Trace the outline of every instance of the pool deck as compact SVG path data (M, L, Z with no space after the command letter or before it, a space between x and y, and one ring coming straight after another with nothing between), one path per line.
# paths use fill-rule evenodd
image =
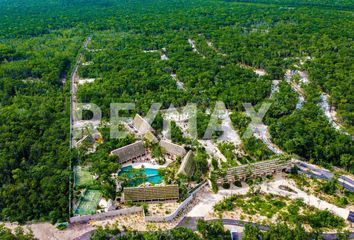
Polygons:
M158 163L146 162L134 162L136 163L128 162L123 164L122 167L132 166L133 168L138 169L142 168L143 165L145 167L143 168L158 169L166 168L169 164L173 162L174 161L170 159L166 159L166 163L162 165L156 164Z

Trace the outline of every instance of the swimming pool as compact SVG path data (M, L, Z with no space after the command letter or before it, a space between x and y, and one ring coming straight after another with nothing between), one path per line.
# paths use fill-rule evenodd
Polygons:
M140 184L144 182L150 182L154 184L158 184L162 182L163 178L161 177L158 169L145 168L135 169L134 170L132 166L128 166L121 168L121 169L118 174L118 176L122 176L125 175L132 179L135 179L131 182L130 186L135 186ZM141 178L142 175L144 179Z

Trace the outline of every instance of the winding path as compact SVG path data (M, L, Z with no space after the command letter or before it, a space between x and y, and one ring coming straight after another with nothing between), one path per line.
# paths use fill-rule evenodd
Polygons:
M261 140L272 152L278 155L284 154L283 150L279 149L281 148L272 142L270 134L268 130L268 126L262 123L260 124L254 124L251 126L253 130L253 134L256 138ZM279 91L279 86L280 80L273 80L272 83L270 98L272 98L274 94L275 93Z
M327 209L331 211L335 214L347 220L349 214L349 210L337 207L304 192L295 187L295 184L285 179L279 179L268 183L260 183L261 191L264 192L282 196L287 196L293 199L303 198L305 203L320 209ZM213 210L213 206L224 198L232 195L239 194L243 195L248 193L249 187L245 186L246 187L228 190L222 189L216 194L208 192L198 197L200 202L192 208L182 220L175 227L185 227L195 231L198 219L205 219L208 213ZM262 230L266 231L270 229L268 225L263 225L241 220L224 218L222 219L223 225L237 226L244 227L247 223L257 227ZM338 236L334 233L323 233L322 236L327 240L333 240ZM88 240L91 235L94 231L90 230L90 231L75 239L76 240ZM296 193L289 192L281 189L282 185L288 186L296 192ZM352 232L349 237L354 239L354 233ZM312 166L309 168L318 169L317 166ZM212 219L206 221L215 221L221 219ZM324 173L328 173L326 169Z
M260 185L262 192L269 193L282 196L287 196L293 199L303 198L306 204L313 206L316 208L324 210L328 210L346 220L350 214L349 210L335 206L306 193L302 191L297 188L286 179L279 179L269 183L264 183ZM199 219L203 219L207 216L208 212L212 210L214 205L219 201L221 201L224 197L236 194L247 194L249 187L245 187L234 190L222 190L216 194L209 193L202 196L202 201L198 204L178 223L176 227L185 227L195 231L196 229L197 222ZM224 225L238 226L243 227L247 224L251 224L258 227L262 230L268 231L269 227L268 225L262 225L246 221L231 219L223 218L222 221ZM334 233L323 233L323 238L330 240L335 239L337 235ZM287 186L295 191L295 193L290 192L282 190L279 186L283 186ZM354 238L354 234L353 231L350 235L350 238ZM215 221L219 219L206 220L209 221Z
M301 84L307 84L309 83L309 79L307 73L303 71L293 70L287 70L285 77L286 80L290 85L294 91L298 93L299 97L299 98L298 102L296 106L296 109L301 109L305 101L305 94L303 88L302 90ZM335 110L334 107L330 106L329 102L328 101L329 95L325 93L321 93L320 97L320 101L318 104L323 111L325 115L332 127L339 131L341 133L352 137L353 141L354 140L354 136L352 136L347 132L343 129L345 129L341 124L338 119L336 115L337 115ZM292 80L292 79L295 74L299 74L300 80L300 85Z
M337 117L337 114L334 108L335 107L330 106L329 102L328 101L329 95L322 93L320 96L320 101L318 105L320 106L324 113L324 114L333 128L334 128L343 134L350 136L354 141L354 136L350 135L350 134L343 129L346 129L342 126Z
M200 55L204 58L205 58L205 56L199 52L197 48L194 40L190 39L188 39L188 43L189 43L193 50L193 52L195 52Z
M287 70L285 75L285 79L289 84L292 88L298 95L299 96L297 106L296 104L296 109L301 109L305 101L305 95L304 91L298 83L297 83L292 80L293 76L297 74L300 76L300 82L304 84L307 84L308 82L307 74L305 72L294 70Z
M176 84L177 88L181 90L185 90L184 85L185 84L178 79L176 74L175 73L171 73L170 75L176 82Z
M275 144L271 141L271 137L268 130L268 126L264 124L257 124L252 126L253 128L254 133L253 134L256 138L261 140L272 152L278 155L284 154L284 152Z

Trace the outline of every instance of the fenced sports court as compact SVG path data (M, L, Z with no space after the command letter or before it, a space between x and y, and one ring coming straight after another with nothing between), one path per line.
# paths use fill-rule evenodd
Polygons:
M96 209L102 195L100 191L98 190L86 190L84 194L79 200L79 203L77 208L75 211L75 215L87 215L94 214L96 213Z
M75 188L77 188L81 186L85 186L85 187L94 183L93 177L92 176L88 169L88 167L76 166L74 169L74 184Z

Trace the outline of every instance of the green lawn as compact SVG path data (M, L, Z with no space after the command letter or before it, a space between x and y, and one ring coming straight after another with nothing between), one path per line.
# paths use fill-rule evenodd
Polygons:
M94 183L94 181L92 176L88 169L88 167L77 166L74 170L75 178L75 188L85 187Z

